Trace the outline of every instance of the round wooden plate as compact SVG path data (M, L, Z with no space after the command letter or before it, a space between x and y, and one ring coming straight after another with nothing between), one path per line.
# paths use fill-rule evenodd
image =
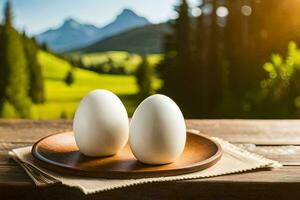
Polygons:
M163 165L147 165L137 161L131 152L129 145L126 145L117 155L109 157L93 158L85 156L79 152L75 142L74 136L72 132L67 132L48 136L35 143L32 149L32 153L35 158L35 161L39 164L48 169L70 174L93 177L110 178L136 178L155 177L176 175L199 171L214 165L222 156L222 150L219 144L218 144L204 135L196 135L191 133L187 133L187 139L184 151L175 163Z

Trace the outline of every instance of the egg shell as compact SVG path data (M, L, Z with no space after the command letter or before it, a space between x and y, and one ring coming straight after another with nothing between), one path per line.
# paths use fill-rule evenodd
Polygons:
M124 147L128 140L129 132L129 124L127 112L121 101L116 95L109 91L105 90L94 90L86 95L79 104L74 117L73 128L76 143L81 153L87 156L107 156L116 154L120 149Z
M147 164L165 164L173 162L177 159L184 150L186 139L186 125L181 111L175 102L167 96L158 94L149 97L142 102L135 111L130 123L129 134L129 143L134 156L140 161Z

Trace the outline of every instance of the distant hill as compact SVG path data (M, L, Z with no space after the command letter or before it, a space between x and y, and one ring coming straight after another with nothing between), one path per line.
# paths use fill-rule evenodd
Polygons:
M131 10L125 8L115 19L114 21L110 23L103 27L99 28L93 25L87 24L82 24L71 18L64 21L64 23L59 27L55 29L51 29L44 32L40 34L36 35L37 41L40 43L47 43L48 47L54 51L59 52L69 51L69 50L85 46L95 41L100 40L130 29L147 25L151 24L146 18L139 16Z
M132 29L99 41L78 50L89 53L92 52L116 51L126 51L134 53L144 54L145 53L149 54L160 53L163 51L163 39L164 35L171 32L171 29L168 24L164 23L161 24L149 25Z

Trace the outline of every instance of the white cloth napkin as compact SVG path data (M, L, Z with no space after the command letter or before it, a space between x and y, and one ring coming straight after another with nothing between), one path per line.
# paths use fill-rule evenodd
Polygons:
M37 186L43 186L56 183L60 183L72 187L79 188L83 193L88 194L125 187L141 184L155 182L172 181L204 178L229 174L240 173L256 169L271 168L277 168L282 166L279 162L265 158L259 155L247 151L219 138L211 138L220 144L223 150L223 154L220 160L210 168L196 172L180 175L165 177L152 178L134 179L106 179L71 176L50 171L37 165L33 161L33 157L31 154L31 146L22 148L14 149L8 154L17 162L21 165ZM198 131L194 130L193 131L196 135Z

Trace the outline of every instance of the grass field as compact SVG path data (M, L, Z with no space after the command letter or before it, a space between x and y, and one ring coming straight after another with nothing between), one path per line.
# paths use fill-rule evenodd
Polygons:
M102 89L107 89L112 91L120 97L125 105L130 116L138 104L140 100L138 99L136 94L138 90L134 76L124 75L111 75L99 74L89 71L76 68L74 72L75 80L74 84L68 87L63 81L66 74L71 67L68 62L54 56L54 55L41 51L38 55L39 62L41 63L45 79L46 101L44 104L36 105L32 105L32 118L37 119L47 119L68 118L72 118L79 102L85 94L92 90L101 88ZM158 79L153 82L155 88L160 88L161 83ZM118 52L113 52L118 56ZM111 51L110 55L114 55ZM121 52L122 55L125 52Z

